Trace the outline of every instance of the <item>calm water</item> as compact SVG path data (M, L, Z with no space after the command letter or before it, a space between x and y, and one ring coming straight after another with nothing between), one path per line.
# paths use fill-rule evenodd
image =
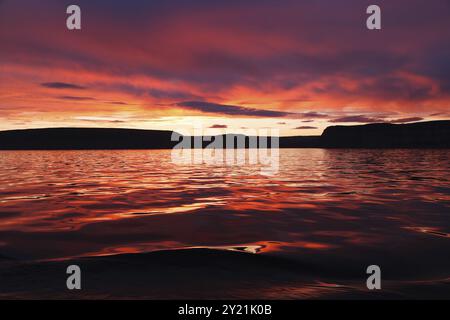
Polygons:
M332 267L337 276L358 272L364 275L366 266L373 263L383 266L384 274L393 280L432 281L450 278L450 174L450 150L352 150L286 149L280 151L280 167L277 176L262 176L257 166L174 165L170 162L170 150L133 151L0 151L0 256L18 259L37 260L198 247L239 250L260 254L277 255L328 270Z

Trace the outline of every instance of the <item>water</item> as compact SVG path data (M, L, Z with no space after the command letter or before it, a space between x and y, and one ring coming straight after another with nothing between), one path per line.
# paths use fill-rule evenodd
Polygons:
M358 150L284 149L280 152L279 173L273 176L261 176L259 166L182 165L170 163L171 150L99 151L0 151L0 256L29 261L54 260L77 257L146 252L165 249L210 248L249 252L253 254L283 257L312 267L315 280L322 281L322 274L344 283L344 279L365 276L365 267L371 264L381 265L385 277L391 281L428 281L432 283L450 278L450 156L450 150Z

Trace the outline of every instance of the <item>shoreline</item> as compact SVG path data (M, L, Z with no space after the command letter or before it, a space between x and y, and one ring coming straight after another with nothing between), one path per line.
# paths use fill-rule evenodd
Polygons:
M194 149L210 148L219 149L241 149L256 148L260 149L276 147L283 149L287 148L364 149L394 149L398 148L413 149L445 149L450 148L450 120L442 120L404 124L396 124L380 123L351 126L331 126L325 129L321 136L285 136L281 137L259 136L248 136L240 134L226 134L211 136L184 136L174 131L167 131L132 129L95 128L52 128L0 131L0 150L145 150L156 149L160 150L177 148Z

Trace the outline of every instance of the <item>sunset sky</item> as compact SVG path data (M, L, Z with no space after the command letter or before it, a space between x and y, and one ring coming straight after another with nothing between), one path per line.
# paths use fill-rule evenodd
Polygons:
M219 0L102 1L98 0L49 1L0 0L0 130L49 127L108 127L176 130L199 122L206 127L225 128L237 132L243 128L278 128L282 135L319 135L326 126L386 122L397 123L450 118L450 0L392 0L388 1L338 0ZM382 9L382 30L372 31L366 29L366 7L377 3ZM66 27L66 7L71 4L80 5L82 12L82 30L69 31Z

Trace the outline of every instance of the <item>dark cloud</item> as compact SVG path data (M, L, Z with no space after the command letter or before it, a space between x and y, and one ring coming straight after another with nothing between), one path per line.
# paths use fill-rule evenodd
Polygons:
M113 91L119 91L123 92L140 97L149 97L160 100L173 100L196 99L200 99L200 97L196 96L191 93L186 91L166 89L165 90L153 88L146 86L142 86L125 83L112 83L114 84L100 85L98 87L104 90Z
M73 101L97 101L98 99L92 97L82 96L57 96L58 99ZM103 101L101 102L107 104L120 105L129 105L128 103L120 101Z
M181 91L173 90L166 90L152 89L148 89L147 92L151 97L158 99L182 99L191 98L194 96L190 93Z
M295 129L300 130L315 129L317 129L317 127L311 126L298 126L300 127L296 127Z
M119 101L111 101L109 102L104 102L107 103L117 105L129 105L125 102Z
M382 119L378 118L374 118L362 115L355 115L353 116L346 116L330 120L327 122L336 123L369 123L386 122Z
M417 101L429 99L434 96L432 84L419 84L407 79L397 76L386 76L374 79L370 82L359 85L355 91L355 93L364 95L365 96L381 97L391 99L400 99L412 101Z
M450 113L442 112L436 112L438 113L433 113L428 116L433 117L438 117L436 116L445 117L450 117Z
M176 103L176 106L186 109L194 110L203 112L208 113L215 113L231 115L247 116L256 117L285 117L295 115L295 113L284 112L280 111L266 110L250 108L238 106L230 105L225 105L207 102L193 101L188 101L184 102Z
M443 41L438 43L427 49L425 53L421 54L419 58L419 62L413 67L414 71L420 74L431 78L436 79L439 86L439 94L450 95L450 58L449 60L450 53L450 41Z
M86 87L68 83L60 82L48 82L46 83L41 83L41 86L48 88L59 89L77 89L79 90L86 89Z
M286 122L279 122L276 124L281 125L286 125Z
M325 118L330 117L326 114L317 112L303 112L305 113L301 113L302 117L309 118Z
M209 127L210 128L217 129L221 129L228 128L228 127L227 125L215 124Z
M183 102L175 103L175 106L185 109L200 111L206 113L214 113L230 115L235 115L249 117L271 117L276 118L280 117L301 118L327 118L330 116L324 113L314 112L305 112L299 113L260 109L252 108L241 106L230 105L226 105L208 102L196 101L187 101ZM281 124L287 124L282 122Z
M48 65L61 61L61 56L90 70L105 71L123 76L142 74L165 79L174 79L197 83L212 89L232 86L238 83L255 86L269 78L273 84L281 88L288 89L329 76L337 75L357 78L389 74L406 66L412 58L386 50L382 47L376 51L365 40L366 34L360 34L357 28L347 29L343 28L346 23L351 24L349 18L355 19L360 11L355 5L340 6L331 3L327 4L328 12L331 5L340 19L332 19L322 11L315 21L307 18L300 19L291 13L297 11L309 16L315 16L318 7L292 1L285 3L283 10L273 10L277 5L276 1L265 1L256 8L257 13L229 18L237 24L230 25L228 20L221 17L211 25L212 30L226 31L235 36L234 46L215 47L201 42L185 44L157 38L148 40L149 45L142 44L141 34L135 34L134 23L139 25L139 21L151 21L157 25L159 19L150 19L154 16L165 15L175 20L172 16L184 18L179 1L172 2L173 10L168 10L162 1L153 1L151 6L138 1L131 1L126 6L116 3L106 14L90 2L83 3L93 16L98 14L112 21L123 21L128 14L134 13L133 24L128 21L123 30L124 36L118 37L112 45L116 48L127 43L128 50L140 49L135 53L150 52L149 58L139 61L134 54L129 60L123 59L122 55L112 55L106 50L113 49L105 45L105 51L96 51L88 45L78 50L70 50L63 45L46 47L42 44L30 43L31 48L41 48L42 52L33 52L33 56L44 56ZM300 45L308 33L299 33L298 30L311 30L318 33L322 30L321 21L331 26L336 23L341 36L354 40L358 49L348 48L342 43L336 44L335 32L320 33L320 43L326 43L330 49L319 52L313 50L314 54L295 50L290 51L282 48L276 53L252 55L241 49L242 44L248 43L245 33L250 32L261 35L270 29L272 37L283 36ZM182 92L168 92L150 88L146 93L158 99L170 98L178 100L195 99ZM227 1L223 3L212 1L214 8L231 8L235 6L247 8L246 13L252 5ZM216 11L209 12L210 6L204 4L198 7L200 18ZM272 12L273 23L268 23L264 17L264 12ZM264 52L268 46L258 46L256 41L254 49ZM182 59L172 60L182 53ZM150 6L152 10L142 9ZM47 41L54 41L55 36ZM167 38L174 36L168 33Z
M64 100L82 101L89 101L96 100L95 98L89 97L70 96L69 96L59 96L56 98Z

